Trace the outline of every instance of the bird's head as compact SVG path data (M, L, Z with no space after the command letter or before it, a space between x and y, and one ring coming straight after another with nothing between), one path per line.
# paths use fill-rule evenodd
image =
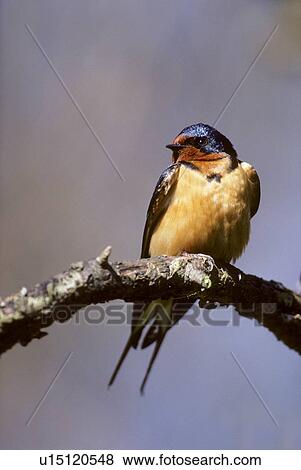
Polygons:
M173 161L175 162L181 160L191 161L196 160L216 160L220 154L226 154L235 159L237 158L237 154L231 142L224 135L208 124L198 123L184 128L175 138L171 144L165 146L173 151Z

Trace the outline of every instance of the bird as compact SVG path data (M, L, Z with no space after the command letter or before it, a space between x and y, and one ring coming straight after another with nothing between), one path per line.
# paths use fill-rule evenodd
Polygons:
M227 137L210 125L202 123L186 126L166 147L172 151L172 163L161 175L156 186L148 208L142 243L141 258L163 255L176 256L183 254L206 254L218 261L226 263L235 262L242 254L248 242L250 233L250 220L258 211L260 200L260 179L254 167L250 164L239 159L235 148ZM147 380L164 339L168 331L179 320L173 313L174 299L158 300L149 303L142 311L134 308L132 319L132 329L128 340L109 382L109 386L113 384L122 364L131 348L137 349L142 336L148 326L141 347L144 348L154 343L156 344L140 389L143 394Z

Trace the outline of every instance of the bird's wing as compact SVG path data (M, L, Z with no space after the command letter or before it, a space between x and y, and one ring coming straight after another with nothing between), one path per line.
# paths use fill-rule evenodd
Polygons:
M166 210L177 181L180 167L180 164L175 163L166 169L161 175L157 183L148 208L142 243L141 258L146 258L150 256L149 251L150 240L157 224L160 218ZM139 332L136 331L136 327L141 323L141 317L148 305L142 302L137 302L133 304L132 321L132 328L131 332L132 338L131 345L133 348L137 348L143 329L144 328L139 328Z
M241 162L241 166L247 175L250 187L251 205L250 210L251 208L251 217L253 217L257 212L260 202L260 197L261 193L260 186L260 180L258 175L254 167L249 164L245 162Z
M159 219L167 209L170 198L178 178L180 168L181 164L175 163L167 168L160 177L156 186L148 208L146 222L144 230L141 254L141 258L145 258L149 257L149 247L151 238Z

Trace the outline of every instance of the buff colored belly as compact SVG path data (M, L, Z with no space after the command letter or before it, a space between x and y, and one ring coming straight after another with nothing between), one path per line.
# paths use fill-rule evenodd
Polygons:
M160 220L152 236L150 244L150 255L176 255L184 251L191 253L204 253L212 256L217 259L228 262L239 257L242 253L249 239L250 225L249 189L246 175L240 166L236 169L222 177L220 182L214 181L209 182L203 174L198 171L185 167L181 168L177 184L166 211Z

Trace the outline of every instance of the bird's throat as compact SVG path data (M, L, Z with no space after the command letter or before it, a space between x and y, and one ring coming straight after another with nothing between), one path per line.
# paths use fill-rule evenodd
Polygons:
M194 156L198 158L179 158L178 162L186 163L195 169L208 176L213 175L220 174L222 175L227 173L232 170L236 166L228 154L215 153L211 154L205 154Z

